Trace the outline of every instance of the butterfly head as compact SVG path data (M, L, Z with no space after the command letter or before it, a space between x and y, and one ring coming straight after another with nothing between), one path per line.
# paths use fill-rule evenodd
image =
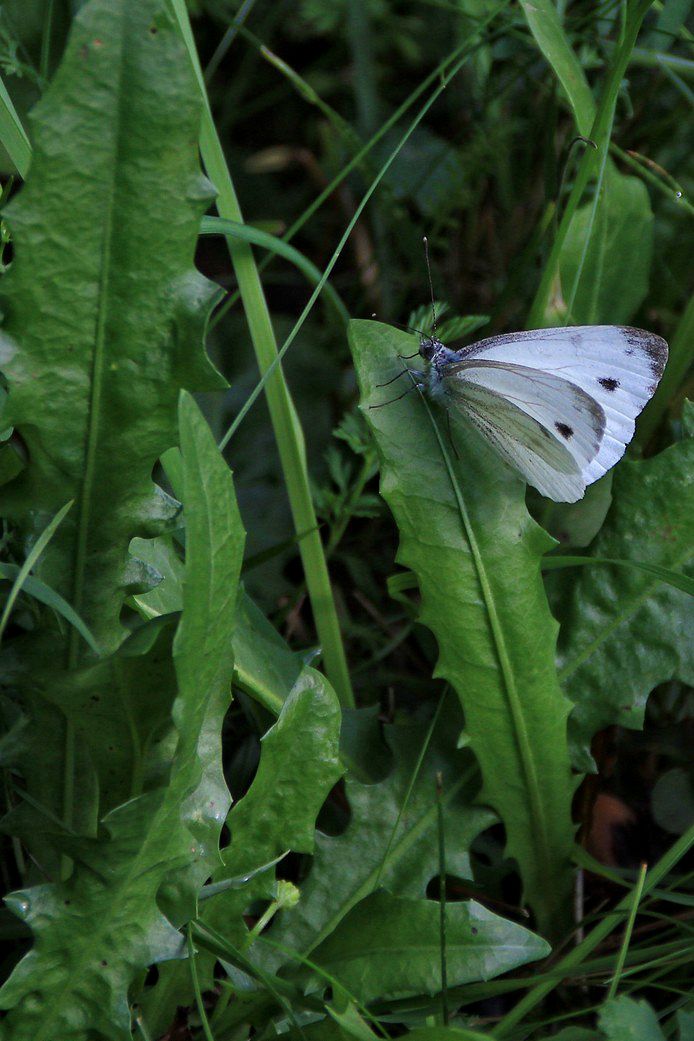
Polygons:
M420 339L419 352L428 362L432 362L441 351L446 349L443 343L434 337Z

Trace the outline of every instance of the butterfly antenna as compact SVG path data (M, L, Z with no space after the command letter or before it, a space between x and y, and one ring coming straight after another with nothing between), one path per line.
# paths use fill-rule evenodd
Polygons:
M437 326L437 319L435 307L435 302L429 255L428 237L424 235L423 240L428 278L430 290L432 311L432 332L435 337Z

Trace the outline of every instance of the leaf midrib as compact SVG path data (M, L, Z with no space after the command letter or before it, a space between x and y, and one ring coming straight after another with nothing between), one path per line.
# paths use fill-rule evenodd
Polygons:
M117 39L119 48L115 86L114 120L108 125L114 126L112 160L108 165L110 183L104 211L101 266L100 270L91 381L84 455L85 462L82 490L78 505L79 513L75 560L75 575L73 589L73 607L82 615L86 568L87 542L92 517L91 502L95 479L100 407L103 390L103 371L106 348L106 326L109 310L108 287L110 280L112 260L113 218L123 140L123 86L126 60L124 42L127 13L121 5L120 19L121 24ZM68 669L77 666L80 645L79 634L72 629L68 646Z
M538 844L538 859L547 866L551 863L549 838L547 825L527 729L502 626L497 613L495 600L473 527L444 442L428 402L424 396L420 395L435 433L465 531L485 605L493 642L514 727L514 734L531 807L531 820Z

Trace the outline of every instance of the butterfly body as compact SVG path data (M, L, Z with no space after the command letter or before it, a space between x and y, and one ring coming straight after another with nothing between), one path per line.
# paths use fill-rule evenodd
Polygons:
M656 389L667 359L667 343L655 334L634 328L613 326L588 326L527 331L491 337L454 352L434 336L420 338L419 353L427 363L426 373L421 374L424 389L451 413L461 412L479 429L503 459L543 494L557 501L575 501L583 496L586 486L599 478L619 460L634 432L635 419Z

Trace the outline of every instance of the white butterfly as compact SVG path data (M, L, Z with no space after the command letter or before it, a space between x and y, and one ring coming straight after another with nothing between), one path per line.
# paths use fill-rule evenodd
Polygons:
M500 455L542 494L556 501L574 502L582 497L587 486L597 480L620 459L634 432L635 420L655 391L668 358L667 343L659 336L639 329L615 326L583 326L534 330L491 337L454 352L433 336L420 339L419 352L428 363L427 372L412 374L423 378L424 388L452 412L462 411L478 428Z

